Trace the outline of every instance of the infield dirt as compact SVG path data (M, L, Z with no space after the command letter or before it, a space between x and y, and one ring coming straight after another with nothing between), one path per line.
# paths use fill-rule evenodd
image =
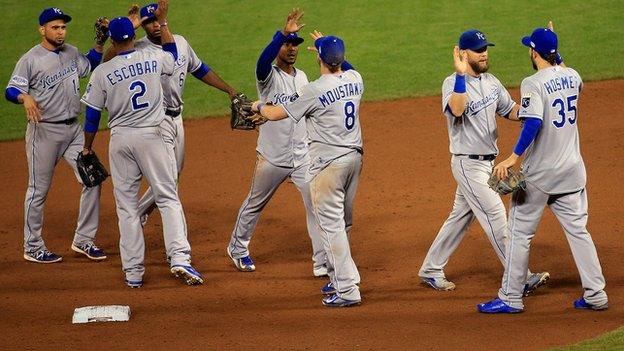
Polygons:
M484 315L476 312L475 304L495 298L503 270L479 224L474 222L446 269L447 277L458 285L454 292L437 292L419 283L418 270L432 240L451 209L456 185L452 178L445 121L440 112L440 96L363 104L361 110L365 152L363 171L356 200L351 243L353 255L362 276L363 306L336 310L322 307L320 290L326 280L312 277L311 252L300 195L292 184L285 182L265 209L250 247L258 271L249 274L236 271L225 250L238 210L249 188L254 164L256 132L231 131L225 118L186 121L186 163L179 187L193 249L193 264L207 279L203 286L189 287L171 276L165 261L160 215L151 216L145 230L147 245L145 287L131 290L124 285L119 258L117 221L110 179L103 186L100 225L97 242L110 256L105 262L95 263L69 250L77 216L79 187L67 164L59 165L45 207L44 238L49 249L64 256L61 264L41 265L22 260L23 201L27 182L27 167L23 141L1 143L0 149L2 194L0 198L1 223L0 230L0 343L2 350L63 349L119 350L124 349L177 350L291 349L536 350L578 342L624 325L624 250L622 208L624 189L619 185L624 149L624 120L621 115L624 80L587 83L579 102L581 147L588 173L589 225L607 281L610 309L604 312L574 311L571 303L583 293L566 238L553 215L547 210L532 243L530 266L535 271L547 270L552 274L549 283L525 300L526 311L519 315ZM75 307L109 304L129 305L133 312L129 323L70 324ZM500 119L499 125L501 155L508 156L520 130L519 124ZM95 148L107 166L108 132L99 132ZM518 90L511 91L518 102Z

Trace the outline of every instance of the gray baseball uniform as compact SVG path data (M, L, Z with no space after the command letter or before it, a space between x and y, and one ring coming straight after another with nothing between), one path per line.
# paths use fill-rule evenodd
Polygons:
M453 208L450 214L439 231L426 256L419 273L422 278L432 278L445 277L443 270L465 234L470 224L476 218L485 232L501 262L505 265L505 248L508 232L505 209L500 196L487 186L487 181L491 175L494 157L498 155L496 115L506 116L510 113L515 104L508 92L496 77L488 73L484 73L477 77L466 75L466 83L467 105L464 114L461 118L454 117L447 106L452 95L455 79L455 73L444 79L442 90L442 109L447 121L451 156L451 170L458 185L456 190Z
M310 182L310 191L316 217L323 239L329 277L340 298L347 300L361 300L359 288L360 275L351 255L348 234L352 221L352 210L362 165L362 140L359 116L359 105L364 90L364 86L361 75L355 70L349 70L339 75L325 74L315 81L301 88L300 92L292 97L292 103L283 106L289 116L297 122L306 116L307 129L310 142L310 151L311 163L307 176Z
M81 126L77 119L80 112L79 79L88 75L91 67L88 59L73 46L66 44L55 51L50 51L38 44L19 59L8 85L32 96L42 109L42 117L40 123L29 122L26 131L26 152L28 161L29 179L25 200L24 249L25 253L34 253L46 249L42 236L43 211L47 193L52 181L55 167L60 159L64 158L73 169L78 181L82 183L77 171L76 160L78 153L82 151L84 139ZM77 226L73 241L77 247L94 241L98 227L100 186L88 188L83 185Z
M537 118L542 120L542 127L533 143L527 150L522 166L527 182L527 191L516 192L512 199L509 217L511 236L510 244L507 253L507 263L498 297L513 308L523 308L522 293L529 256L530 242L534 235L546 205L548 205L559 221L567 237L584 289L584 298L587 303L598 306L606 304L605 281L592 238L586 228L588 213L585 167L580 152L579 136L577 127L578 115L577 103L582 85L581 77L574 69L555 66L539 70L533 75L523 80L521 85L522 107L519 114L519 118Z
M97 68L93 73L82 100L84 104L98 110L105 108L109 111L108 125L111 129L109 148L109 156L120 231L120 253L124 272L128 281L141 281L144 273L144 239L138 211L138 195L141 179L144 175L150 185L162 217L165 246L168 255L171 259L171 265L188 265L190 261L190 245L187 239L185 216L177 193L177 169L174 152L175 127L172 120L166 117L163 107L163 95L160 76L174 74L174 57L166 52L150 52L143 50L120 54Z
M269 122L260 126L257 147L257 159L250 191L239 211L229 245L232 257L236 259L249 256L249 244L262 211L273 195L286 178L290 177L302 196L306 212L307 228L311 240L313 252L313 271L316 276L325 275L325 254L321 237L316 222L308 185L306 179L306 175L310 162L308 151L307 139L305 122L288 119ZM258 97L262 101L270 101L275 105L284 105L289 103L290 97L299 89L309 83L305 72L294 68L294 75L288 74L274 64L267 78L262 81L257 80Z
M163 89L164 102L164 106L168 114L167 116L173 120L175 131L175 146L174 150L177 166L178 173L180 173L184 165L185 145L185 135L183 126L182 111L184 102L182 98L187 74L197 71L200 67L202 62L183 36L175 34L174 37L178 53L178 58L175 63L173 75L161 75L161 81ZM144 51L155 53L162 52L162 46L151 42L146 36L136 41L135 48L138 51ZM151 209L155 202L151 189L147 189L145 193L141 198L139 202L139 215L145 215Z

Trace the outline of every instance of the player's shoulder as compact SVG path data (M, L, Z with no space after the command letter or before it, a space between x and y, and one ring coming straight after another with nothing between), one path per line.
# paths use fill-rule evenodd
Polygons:
M79 52L78 48L70 44L67 44L67 43L62 46L62 51L67 54L79 54Z
M457 74L454 72L448 76L444 78L443 83L443 85L449 84L450 83L454 83L455 79Z
M498 78L493 74L488 72L486 72L481 74L482 78L481 79L494 83L503 85L502 84Z
M181 43L188 45L189 45L188 41L183 35L177 34L173 34L174 40L176 44Z
M356 79L357 80L362 81L363 79L360 73L354 69L352 69L345 71L343 74L348 77L352 77Z
M533 88L537 88L540 84L540 82L543 78L539 71L533 74L522 79L521 84L521 88L524 89Z

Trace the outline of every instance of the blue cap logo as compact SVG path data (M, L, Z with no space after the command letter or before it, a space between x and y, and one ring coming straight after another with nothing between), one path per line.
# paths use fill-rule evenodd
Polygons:
M315 47L317 48L320 57L323 62L330 66L337 66L341 65L344 60L345 46L343 40L337 37L333 36L329 36L320 38L315 41Z
M479 50L487 46L496 46L492 43L488 42L485 36L481 31L474 29L463 32L459 39L459 48L463 50L469 49L475 51Z
M556 53L558 48L558 41L557 36L554 32L549 29L545 28L536 28L530 36L523 37L521 41L523 45L527 46L532 48L540 54L545 55Z
M156 19L155 14L156 9L157 11L158 5L159 4L154 3L141 7L140 12L141 22L149 21L154 20Z
M135 33L133 25L129 18L125 17L117 17L110 21L109 25L109 29L110 37L116 42L120 42L134 37Z
M52 8L48 8L43 10L39 17L39 23L42 27L45 24L54 20L60 19L65 21L65 23L70 22L72 18L68 15L64 13L61 9L54 7Z

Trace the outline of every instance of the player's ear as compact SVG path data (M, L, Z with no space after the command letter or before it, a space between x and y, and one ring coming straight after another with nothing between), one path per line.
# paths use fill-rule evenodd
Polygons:
M42 26L39 26L39 32L43 37L45 34L45 28L42 24Z

